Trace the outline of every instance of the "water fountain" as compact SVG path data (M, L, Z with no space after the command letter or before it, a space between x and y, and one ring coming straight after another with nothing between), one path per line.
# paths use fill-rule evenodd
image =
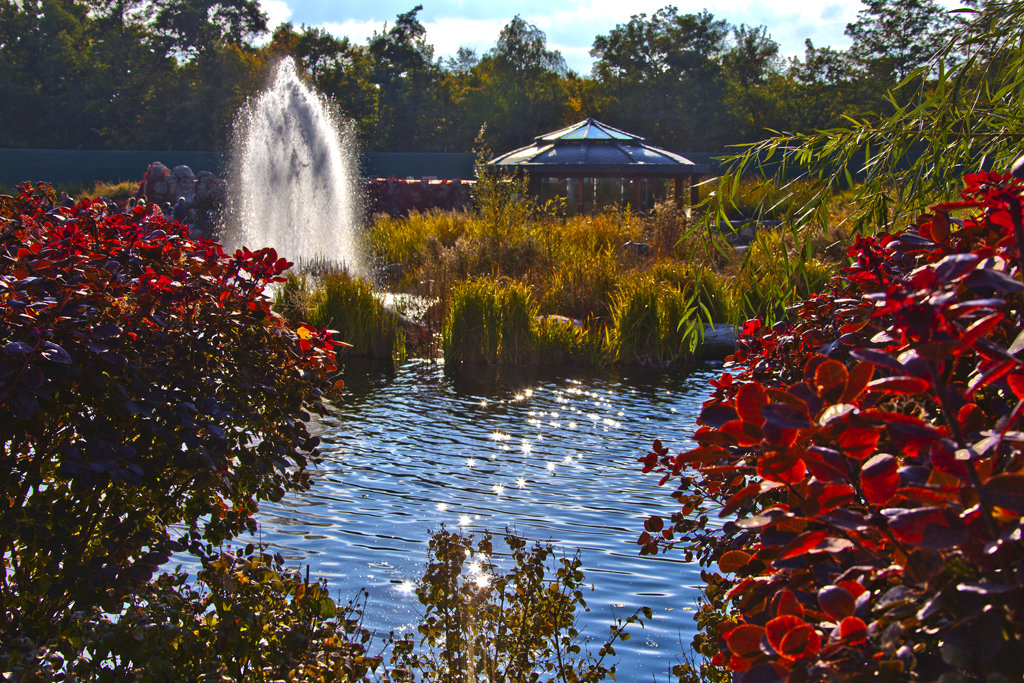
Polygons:
M230 208L223 241L230 247L247 246L252 249L271 246L281 255L297 263L330 263L344 266L352 274L363 274L363 262L356 233L359 215L357 172L351 131L332 112L329 103L299 80L292 58L288 57L280 62L269 88L248 103L239 114L230 175Z

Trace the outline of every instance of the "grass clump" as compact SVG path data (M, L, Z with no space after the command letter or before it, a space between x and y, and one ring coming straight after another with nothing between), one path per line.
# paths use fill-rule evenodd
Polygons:
M678 288L656 280L649 275L642 275L624 281L612 299L611 320L606 335L606 342L610 354L624 364L652 367L666 366L694 357L702 339L704 324L708 322L707 313L694 298Z
M758 231L749 248L747 256L734 280L736 289L742 299L741 303L745 310L760 313L770 322L781 318L790 303L804 299L812 293L820 292L837 271L837 266L815 257L806 249L799 251L790 248L780 231Z
M522 283L506 279L477 278L458 283L452 291L449 308L442 327L442 346L447 367L462 364L508 365L529 365L535 361L533 337L534 320L537 314L537 307L529 287Z
M140 185L138 181L129 181L107 182L97 181L91 190L85 190L75 195L80 199L87 197L102 197L116 201L122 201L134 196L139 190Z
M349 355L381 360L400 361L405 359L405 342L399 326L399 314L387 310L369 282L352 276L344 271L333 270L314 277L303 273L289 275L275 295L275 308L293 325L303 322L332 330L336 339L351 345Z

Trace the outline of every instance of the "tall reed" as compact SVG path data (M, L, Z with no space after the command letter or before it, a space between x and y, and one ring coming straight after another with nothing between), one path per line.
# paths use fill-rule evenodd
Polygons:
M611 321L606 333L606 342L609 354L623 364L656 367L670 365L694 358L698 352L707 318L693 298L676 287L657 281L648 275L641 275L623 281L612 300Z
M275 307L292 324L303 322L333 330L334 338L351 345L348 355L395 361L405 359L405 339L399 328L399 314L387 310L369 282L350 276L346 271L333 270L314 277L303 273L291 274L275 294Z
M537 313L537 307L529 287L525 284L507 279L477 278L458 283L452 291L450 303L442 328L442 346L447 368L462 364L513 365L529 365L535 361L534 323Z

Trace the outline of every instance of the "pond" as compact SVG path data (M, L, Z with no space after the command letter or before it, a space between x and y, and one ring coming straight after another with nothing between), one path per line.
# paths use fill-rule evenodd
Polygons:
M475 532L489 530L497 536L508 528L531 540L550 541L570 555L579 549L587 582L594 587L584 595L591 609L581 616L582 631L596 652L615 616L625 617L644 604L655 612L645 629L633 626L631 640L618 646L618 680L663 680L692 638L700 568L674 555L639 557L636 542L647 516L674 511L669 487L658 487L656 475L643 475L638 461L658 437L675 452L688 447L702 401L710 394L709 380L721 374L720 364L697 365L684 374L649 376L596 375L497 382L452 381L438 363L417 359L389 372L349 373L345 401L313 426L322 439L323 463L313 471L313 489L260 508L261 536L295 564L309 564L311 575L324 577L344 602L365 588L369 593L365 624L380 634L413 629L421 608L411 588L423 572L429 535L443 526Z

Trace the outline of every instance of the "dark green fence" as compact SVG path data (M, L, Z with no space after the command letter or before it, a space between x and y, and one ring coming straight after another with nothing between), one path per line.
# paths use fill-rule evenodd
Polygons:
M90 186L96 182L140 181L150 162L158 161L171 168L178 165L188 165L195 173L204 170L223 176L226 170L226 157L221 154L203 151L122 151L100 150L56 150L0 148L0 185L11 187L23 181L44 181L56 185ZM372 153L360 156L359 165L360 174L365 177L380 178L401 178L473 179L474 154L460 153Z
M187 164L195 171L208 170L220 175L223 171L223 163L220 155L211 152L197 151L132 151L12 149L0 149L0 184L10 187L23 181L44 181L56 185L91 185L97 181L116 182L127 180L140 181L148 165L154 161L159 161L170 167Z

